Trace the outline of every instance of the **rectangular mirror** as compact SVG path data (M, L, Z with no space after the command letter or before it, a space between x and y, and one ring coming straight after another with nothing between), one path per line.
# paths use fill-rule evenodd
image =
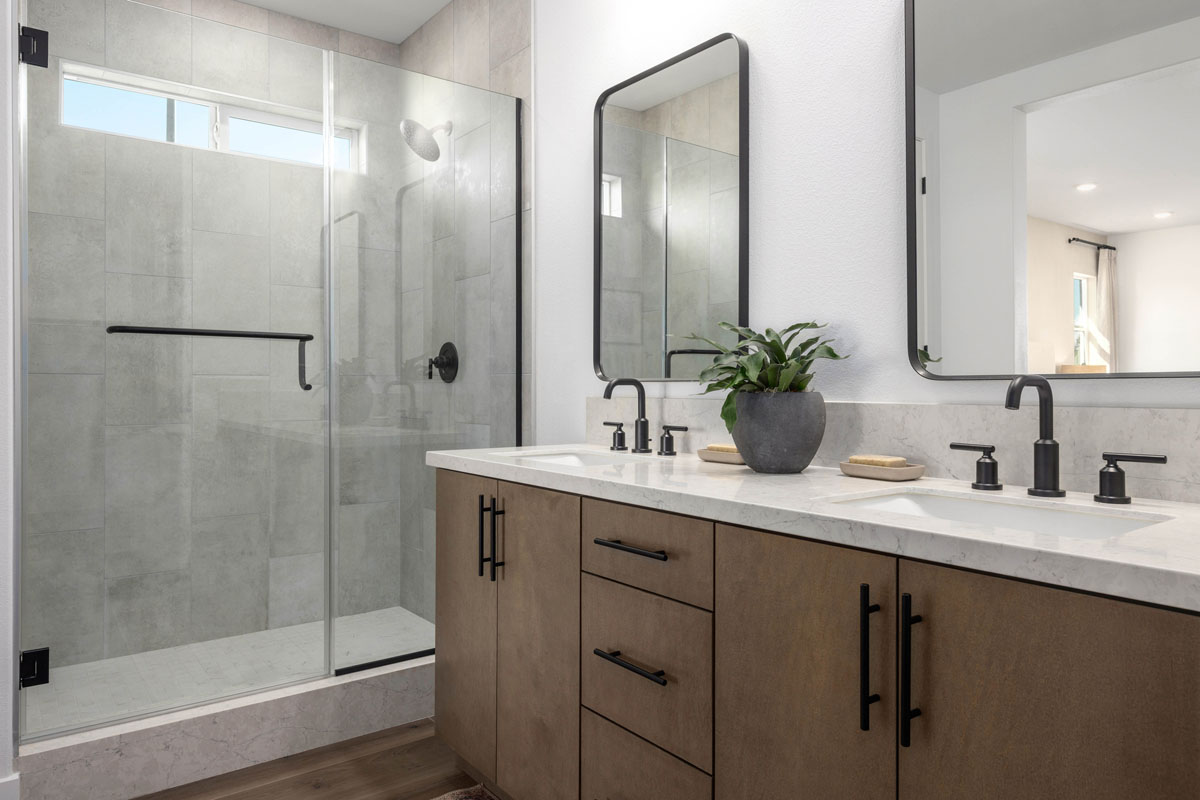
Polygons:
M931 379L969 379L1036 373L1058 378L1194 376L1200 374L1200 353L1193 345L1200 333L1200 118L1200 5L1194 0L1056 0L907 0L909 347L913 367Z
M605 91L597 101L595 123L594 367L600 378L633 377L643 380L694 380L717 352L687 336L694 334L733 344L737 336L718 329L719 321L747 325L748 246L747 235L748 56L744 42L726 33Z

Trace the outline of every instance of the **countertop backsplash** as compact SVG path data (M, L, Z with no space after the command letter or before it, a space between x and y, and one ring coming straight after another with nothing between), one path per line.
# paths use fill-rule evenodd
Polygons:
M925 464L929 476L972 481L977 455L948 449L951 441L996 445L1002 483L1027 486L1032 484L1033 446L1039 428L1036 402L1016 412L1004 409L1002 405L954 405L827 402L827 432L814 464L833 467L853 453L874 453L903 456L912 463ZM1100 453L1109 451L1168 455L1167 465L1127 464L1127 489L1133 497L1200 503L1200 409L1055 407L1055 435L1061 446L1061 484L1065 490L1093 493L1098 489L1098 472L1105 465ZM675 435L677 451L691 453L710 444L733 442L719 415L721 397L647 398L652 448L656 448L662 424L685 425L690 431ZM632 396L605 400L596 396L587 398L587 442L608 445L613 429L602 426L604 420L625 421L627 437L631 437L637 402Z

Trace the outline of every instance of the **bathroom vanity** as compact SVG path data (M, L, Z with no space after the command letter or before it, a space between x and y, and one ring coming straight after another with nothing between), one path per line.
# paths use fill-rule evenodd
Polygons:
M427 464L437 468L437 730L480 778L515 800L616 797L739 800L774 797L933 798L1107 798L1192 796L1200 774L1200 507L1144 500L1116 511L1075 492L1060 500L1032 499L1019 487L984 493L945 479L891 486L814 467L794 477L763 475L690 457L636 456L583 446L429 453Z

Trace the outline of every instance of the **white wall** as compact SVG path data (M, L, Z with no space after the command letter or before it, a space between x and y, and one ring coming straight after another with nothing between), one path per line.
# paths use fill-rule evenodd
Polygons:
M1122 371L1139 371L1200 370L1200 356L1194 344L1200 339L1200 233L1200 226L1185 226L1169 229L1110 236L1109 243L1117 247L1118 303L1118 356Z
M600 395L602 386L591 371L592 229L592 114L596 97L606 88L717 33L730 30L748 41L751 65L751 265L750 322L758 327L814 318L826 320L852 359L823 367L814 387L833 400L1001 403L1004 385L993 382L934 382L918 377L908 365L906 309L903 22L902 0L715 1L535 0L536 193L540 196L536 232L535 324L538 443L584 440L584 395ZM1191 406L1200 395L1200 381L1123 381L1056 383L1056 397L1064 404ZM654 389L677 395L696 391L695 384ZM1127 74L1127 63L1112 71Z
M1074 276L1081 273L1095 278L1097 270L1097 253L1094 247L1067 243L1070 238L1077 237L1101 243L1108 243L1104 235L1063 225L1052 221L1034 217L1027 217L1029 372L1055 373L1058 365L1074 364L1074 321L1073 316ZM1088 309L1097 309L1095 281L1089 281ZM1092 364L1100 354L1094 350Z

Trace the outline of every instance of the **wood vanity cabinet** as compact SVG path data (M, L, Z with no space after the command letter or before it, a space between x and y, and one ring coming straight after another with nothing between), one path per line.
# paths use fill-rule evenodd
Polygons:
M777 797L899 798L903 800L1053 798L1057 800L1196 797L1200 781L1200 616L766 533L718 525L716 533L715 654L715 800L764 800ZM881 698L869 706L869 730L861 730L862 618L860 583L869 584L868 638L868 692ZM910 681L909 743L900 736L901 691L906 674ZM910 607L910 659L903 655L905 595Z
M1187 614L1008 579L899 559L899 591L911 595L912 613L922 620L912 627L911 702L922 714L911 721L911 746L899 748L899 799L1044 797L1068 800L1200 797L1200 617Z
M568 800L579 796L579 631L580 587L579 558L580 497L440 470L437 479L437 578L435 723L440 736L478 775L517 800Z
M777 798L895 798L895 680L896 558L720 524L716 527L715 658L715 749L714 782L716 800L773 800ZM862 730L862 675L867 677L866 694L882 698L867 705L867 731ZM866 608L878 605L878 610L861 615L865 587ZM866 667L863 672L863 631L867 634Z

